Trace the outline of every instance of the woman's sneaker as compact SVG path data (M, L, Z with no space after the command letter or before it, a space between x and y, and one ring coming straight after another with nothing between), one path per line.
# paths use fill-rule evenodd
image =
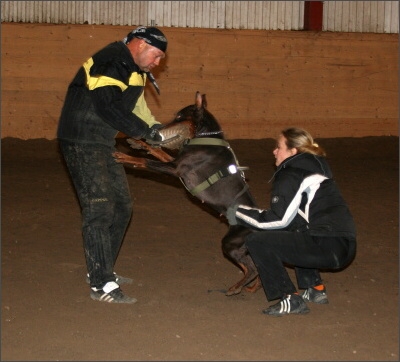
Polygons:
M275 316L282 316L288 314L306 314L310 312L310 311L302 297L296 294L291 294L286 296L286 297L276 304L264 310L263 309L263 313L268 315Z
M102 289L92 288L91 289L90 297L94 300L110 303L119 303L132 304L138 301L134 298L129 297L124 295L118 284L114 282L107 282Z
M325 285L322 290L318 290L312 287L309 288L304 291L301 295L301 296L305 301L320 304L327 304L329 303L327 295Z

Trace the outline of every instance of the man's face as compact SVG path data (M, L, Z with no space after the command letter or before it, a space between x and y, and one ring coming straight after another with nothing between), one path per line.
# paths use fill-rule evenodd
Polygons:
M143 42L139 48L139 51L135 58L135 63L139 66L141 70L146 71L150 71L154 68L159 65L161 59L165 58L165 53L159 49L150 45L143 41Z

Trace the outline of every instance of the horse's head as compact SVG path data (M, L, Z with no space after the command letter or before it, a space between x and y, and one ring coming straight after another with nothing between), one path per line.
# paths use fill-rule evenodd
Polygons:
M214 116L207 110L207 102L205 93L202 95L198 92L196 92L195 100L195 104L186 107L177 112L176 116L171 123L176 123L188 121L193 124L194 128L194 138L203 137L211 137L222 138L222 131L218 122Z
M163 147L171 149L179 149L185 140L195 138L207 137L216 138L223 138L222 133L223 133L216 119L207 109L207 102L205 93L202 95L196 91L195 104L187 106L178 111L174 119L159 130L166 140L161 143Z

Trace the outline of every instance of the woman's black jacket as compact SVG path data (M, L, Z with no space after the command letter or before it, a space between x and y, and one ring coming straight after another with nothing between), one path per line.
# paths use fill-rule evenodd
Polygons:
M353 218L332 176L331 171L325 158L307 153L300 153L288 158L279 166L274 175L269 209L263 210L241 205L236 205L236 220L238 224L249 226L258 230L270 230L277 229L302 232L308 230L312 236L338 236L356 239L356 230Z

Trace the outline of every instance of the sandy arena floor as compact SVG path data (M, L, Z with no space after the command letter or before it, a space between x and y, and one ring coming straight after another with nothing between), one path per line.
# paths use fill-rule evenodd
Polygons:
M262 289L254 294L245 293L227 298L220 290L226 289L241 278L239 270L222 256L220 240L227 229L227 225L209 209L188 194L178 180L168 176L126 168L134 200L134 215L119 257L116 270L119 274L133 278L135 283L122 287L126 293L139 299L135 305L114 305L92 301L85 280L86 271L80 229L80 209L55 141L2 139L2 268L1 359L5 361L112 360L237 361L241 360L362 361L399 361L398 296L399 150L398 137L369 137L360 139L346 138L316 140L327 150L328 158L337 181L354 215L358 230L358 251L354 262L341 273L323 273L330 300L330 305L310 305L311 313L303 316L268 317L260 313L268 304ZM236 140L230 142L242 166L250 167L246 174L253 194L261 207L267 207L270 189L268 182L273 172L272 139L259 140Z

